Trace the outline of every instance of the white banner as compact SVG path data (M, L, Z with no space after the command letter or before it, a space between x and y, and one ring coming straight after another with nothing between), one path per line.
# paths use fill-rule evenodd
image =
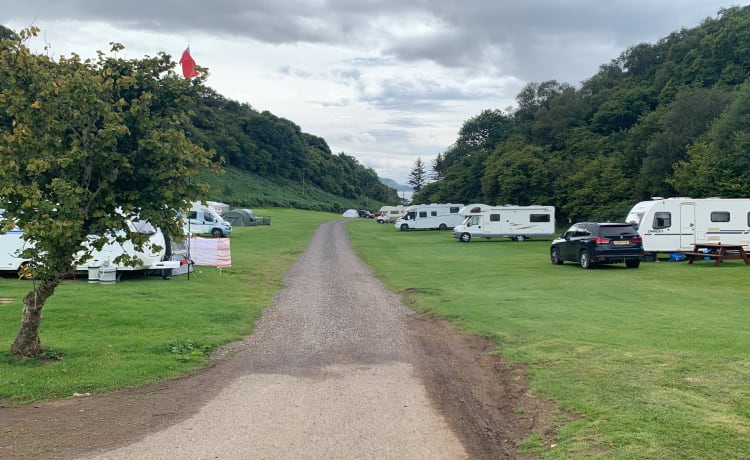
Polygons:
M190 259L198 266L215 266L221 268L231 267L230 238L212 238L190 237Z

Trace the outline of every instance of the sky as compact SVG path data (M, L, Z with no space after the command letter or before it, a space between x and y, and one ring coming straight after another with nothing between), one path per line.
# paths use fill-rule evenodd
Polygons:
M653 43L679 29L697 27L705 18L716 18L721 8L748 5L750 1L712 0L192 0L108 1L94 0L28 0L6 2L0 10L0 24L17 31L33 24L43 30L29 45L33 50L57 57L73 54L95 58L97 50L109 51L111 41L125 45L124 57L135 59L165 51L177 62L187 46L198 65L209 68L208 85L225 97L292 121L305 132L324 138L334 154L346 153L381 176L405 184L418 157L428 165L454 143L464 122L486 110L513 110L516 95L529 83L555 80L577 86L629 48L640 43Z

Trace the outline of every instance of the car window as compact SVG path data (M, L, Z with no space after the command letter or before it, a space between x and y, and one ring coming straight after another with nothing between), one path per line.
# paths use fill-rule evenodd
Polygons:
M600 236L610 237L621 236L633 236L637 234L631 225L623 225L621 226L604 226L600 227Z

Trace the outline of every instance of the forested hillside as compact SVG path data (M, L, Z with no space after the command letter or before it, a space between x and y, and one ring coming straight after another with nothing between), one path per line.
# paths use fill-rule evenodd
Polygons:
M414 202L485 202L489 204L549 204L557 206L563 219L622 219L634 202L654 196L750 197L750 7L735 7L720 10L716 18L708 18L696 28L672 32L654 44L635 44L578 86L553 80L528 84L516 97L518 107L510 113L489 109L465 122L454 144L432 161L437 179L415 195Z
M306 187L308 192L316 189L365 206L367 202L395 203L399 200L396 190L381 183L375 171L360 164L357 159L344 153L333 154L323 138L302 132L299 126L288 120L278 117L267 111L258 112L249 105L230 100L210 89L205 89L197 100L198 104L191 118L194 126L191 140L202 147L217 152L217 161L223 161L223 166L230 166L281 185L291 183L300 184L300 193ZM273 203L260 194L255 201L245 193L244 204L251 206L266 206ZM297 207L308 207L304 192L293 200ZM329 211L339 211L340 207L332 201Z

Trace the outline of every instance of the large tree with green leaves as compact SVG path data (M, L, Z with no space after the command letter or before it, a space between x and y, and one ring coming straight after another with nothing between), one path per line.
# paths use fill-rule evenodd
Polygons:
M47 56L31 52L26 43L38 34L38 28L29 28L0 42L0 207L5 211L0 232L14 226L20 228L29 244L22 255L24 259L33 261L34 287L25 298L20 330L12 346L13 353L21 357L36 356L44 352L39 335L42 309L61 281L79 260L82 244L92 232L121 240L130 239L140 247L146 237L127 233L127 219L137 218L147 220L173 237L182 233L182 221L177 213L206 190L191 178L210 165L212 154L192 144L184 135L189 123L188 111L203 88L203 77L186 81L173 71L175 64L167 54L130 60L115 57L123 46L112 43L113 57L99 51L97 60L84 60L76 55L53 60Z

